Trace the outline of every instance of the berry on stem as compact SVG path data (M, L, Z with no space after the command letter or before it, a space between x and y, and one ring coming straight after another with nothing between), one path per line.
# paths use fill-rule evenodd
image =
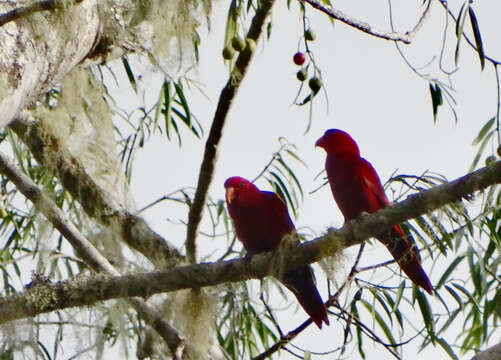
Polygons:
M322 86L322 82L319 77L314 77L310 79L308 83L309 87L311 90L313 94L319 93L318 92Z
M305 54L301 52L298 52L294 54L293 59L294 63L299 66L303 65L305 61Z
M298 71L296 75L297 79L302 82L306 80L307 76L307 72L306 69L302 69Z

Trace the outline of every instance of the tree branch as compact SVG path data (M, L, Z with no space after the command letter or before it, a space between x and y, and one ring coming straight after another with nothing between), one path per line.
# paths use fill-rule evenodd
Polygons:
M62 211L49 196L48 196L26 175L17 168L4 154L0 153L0 171L11 181L16 185L17 189L31 201L53 225L68 241L72 245L79 257L83 259L90 267L96 271L102 271L112 276L119 276L119 273L107 260L64 215ZM150 326L151 325L166 342L173 355L174 359L178 352L183 351L185 347L185 341L173 327L164 319L159 311L146 303L140 299L134 298L127 299Z
M477 353L471 360L497 360L501 358L501 344L497 344L483 351Z
M6 20L11 20L17 16L25 16L31 11L32 16L21 21L11 21L0 27L0 42L2 50L0 54L0 85L1 92L0 99L0 127L5 126L11 122L21 110L32 104L35 100L86 58L92 52L99 40L103 26L101 22L103 8L98 0L88 0L77 3L65 1L58 12L38 11L51 2L41 2L35 3L22 10L18 8L17 15L13 13L7 16ZM3 2L2 9L11 8L14 2ZM55 1L56 7L63 2Z
M36 12L50 10L57 8L56 0L41 0L43 1L36 2L28 6L16 8L6 13L0 15L0 27L11 21L14 21L23 17L26 17Z
M104 225L117 225L117 229L121 229L122 237L129 246L141 253L160 269L177 264L183 260L176 248L148 227L143 219L131 213L116 202L112 196L94 182L78 160L71 155L68 150L61 146L60 141L54 136L46 131L25 113L12 122L9 126L28 147L37 161L53 172L60 179L63 186L73 197L79 201L87 215Z
M229 110L248 68L254 49L250 46L246 46L245 50L240 53L232 70L229 79L221 92L209 135L205 147L204 157L201 166L196 190L193 202L189 211L186 244L186 249L187 257L190 263L196 263L196 237L209 187L211 183L213 176L217 153L217 148L221 138L223 129ZM246 38L257 42L261 34L264 23L271 10L275 0L264 0L260 1Z
M136 296L147 297L160 292L166 292L189 288L197 288L263 277L270 274L275 274L318 261L325 257L334 255L346 247L358 244L371 237L381 233L383 229L437 209L451 202L460 200L476 191L484 189L491 185L501 182L501 160L488 166L450 182L410 196L406 200L372 214L365 214L346 224L340 230L330 229L325 235L308 242L273 252L255 255L250 259L243 259L179 266L171 269L141 274L135 274L113 277L101 275L85 278L79 278L53 284L44 284L15 295L0 298L0 323L12 320L75 306L88 306L97 302L115 298Z
M412 30L405 33L389 32L377 29L373 27L368 23L353 18L339 10L332 8L327 8L323 4L316 0L298 0L301 2L305 2L332 18L340 21L348 25L373 36L384 39L389 40L402 42L409 45L412 41L415 35L422 26L430 13L431 5L431 0L429 0L425 9L419 20Z
M449 9L448 4L446 0L438 0L440 4L444 7L445 10L455 23L457 23L458 19L454 16L453 12ZM463 34L462 35L467 42L474 50L478 52L478 50L476 46L470 38L463 32ZM494 65L501 65L501 61L496 60L488 55L484 54L484 58L490 62Z

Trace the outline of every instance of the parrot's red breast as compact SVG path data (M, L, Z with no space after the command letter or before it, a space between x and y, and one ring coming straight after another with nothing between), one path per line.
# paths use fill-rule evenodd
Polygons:
M316 146L323 148L327 154L325 166L329 183L335 200L345 218L345 222L357 218L362 212L373 213L391 204L385 194L384 189L377 173L371 164L361 156L357 144L348 133L337 129L330 129L316 142ZM381 232L377 237L389 250L402 269L412 281L431 294L433 286L422 268L418 251L412 238L406 237L399 226L395 225L389 230Z
M245 249L251 254L274 250L279 246L286 236L297 241L297 234L293 223L289 215L284 201L273 192L261 191L252 183L242 177L230 177L224 184L226 191L226 200L229 214L233 221L236 234L238 238L243 244ZM280 279L283 284L293 292L301 305L318 327L322 328L322 322L329 325L326 309L314 282L314 275L310 266L306 266L283 273Z

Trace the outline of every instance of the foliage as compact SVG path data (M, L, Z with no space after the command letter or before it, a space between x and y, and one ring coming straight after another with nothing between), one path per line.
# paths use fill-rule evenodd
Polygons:
M404 348L410 343L419 343L421 350L433 345L440 355L455 359L471 350L476 351L496 341L501 317L501 290L499 274L501 241L501 193L496 185L478 197L452 203L437 211L415 218L403 225L406 235L413 238L422 255L427 268L433 270L435 297L430 297L408 282L393 260L375 263L368 258L366 245L360 245L357 258L346 260L350 272L336 282L329 274L317 277L328 293L331 326L340 336L332 341L332 350L324 353L324 358L349 356L356 351L360 358L370 358L369 352L375 343L393 357L400 358ZM153 341L147 320L119 300L113 300L90 309L70 309L42 316L28 323L34 330L19 342L9 336L18 324L2 327L2 358L12 358L12 352L21 352L32 357L48 359L67 357L63 349L67 343L82 340L75 356L90 353L100 358L120 347L130 358L135 349L139 358L160 358L172 355L163 340ZM161 85L154 101L146 101L131 113L121 109L108 89L109 83L100 80L106 66L97 67L80 74L112 113L113 137L106 138L115 146L108 155L120 159L120 171L129 183L136 168L134 158L144 147L160 138L178 145L179 156L186 142L203 139L211 124L198 118L190 97L198 86L186 73L177 77L170 76L151 53L146 52L161 75ZM35 269L34 282L42 275L53 281L77 277L92 270L41 215L40 209L27 202L4 173L0 180L0 236L4 239L0 253L2 297L24 289L27 283L25 268ZM271 279L263 279L256 290L256 282L218 284L214 287L215 309L199 326L212 332L207 342L214 342L232 359L245 359L255 357L278 344L287 352L306 358L316 354L292 344L291 340L303 331L305 324L286 334L278 322L275 298L279 298L290 306L292 297ZM141 256L123 246L122 234L111 226L107 227L86 213L80 198L75 198L65 187L57 169L39 161L12 129L6 128L0 135L3 148L12 154L20 168L53 199L75 225L124 273L152 270L152 265ZM306 180L300 175L306 166L299 148L281 136L277 149L261 170L253 169L256 175L253 181L263 181L286 202L291 213L296 219L300 216ZM307 1L286 1L291 13L298 14L298 23L302 29L297 50L306 54L306 65L300 64L304 77L292 102L298 106L313 106L321 89L326 97L328 93L314 51L313 21L308 18L314 10L306 6ZM223 199L210 196L205 201L203 230L199 231L199 238L217 243L218 249L203 254L203 261L219 261L240 255L241 247L237 241ZM497 70L499 63L487 56L475 7L481 6L466 0L455 14L442 0L444 16L455 23L454 62L459 67L464 40L469 43L479 60L481 71L492 65ZM238 51L243 51L250 41L243 43L249 25L262 3L256 0L229 0L223 47L232 46ZM445 98L457 121L456 106L450 74L442 69L438 73L425 74L411 65L397 44L398 51L413 72L420 76L428 87L431 98L431 114L436 123ZM414 193L437 186L447 181L444 176L428 171L422 174L395 174L386 185L396 201ZM491 146L490 157L499 146L499 109L480 129L472 144L478 148L469 170L474 170ZM167 203L181 206L179 223L185 228L187 214L194 201L196 188L179 183L176 189L159 198L138 212ZM64 102L65 84L54 87L34 106L49 118ZM198 57L198 46L205 38L199 35L198 22L183 11L178 20ZM124 75L137 97L141 99L140 76L135 70L136 62L125 56L120 60ZM131 28L154 16L151 12L158 2L134 1ZM80 115L93 118L89 92L70 97L83 109ZM163 294L153 299L158 308L172 308L176 300L171 295ZM197 317L185 308L171 317L186 315L187 323ZM233 56L225 58L231 69L238 65ZM268 39L274 32L271 20L265 29ZM115 66L110 69L115 79L122 68ZM175 28L162 38L176 39ZM305 79L318 79L307 90ZM43 333L48 329L57 335L49 339ZM445 41L437 56L443 58L446 46ZM310 108L306 133L313 121ZM66 113L68 129L74 114ZM472 41L466 29L467 22L471 25ZM70 326L74 335L67 335L64 330ZM333 6L329 0L323 0L320 5ZM197 172L198 164L185 164ZM207 13L211 6L206 0L204 7ZM98 131L104 120L93 127ZM329 18L336 25L339 19ZM112 195L116 189L107 188Z

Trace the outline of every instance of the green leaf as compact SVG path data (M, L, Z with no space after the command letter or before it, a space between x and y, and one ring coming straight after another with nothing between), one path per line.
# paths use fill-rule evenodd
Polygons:
M473 141L472 144L474 146L478 144L483 140L487 133L491 128L495 121L496 117L493 117L487 121L482 127L477 136Z
M124 55L122 58L122 62L128 78L135 93L136 92L137 94L137 86L135 78L133 72L127 59Z
M453 286L465 295L466 295L471 303L475 308L475 311L480 313L481 311L479 306L477 302L467 289L466 289L461 285L457 283L452 283Z
M436 338L436 341L449 356L452 359L456 360L458 359L457 355L454 352L452 348L446 340L442 338Z
M429 86L432 102L433 114L434 118L434 122L436 122L436 119L438 111L438 107L442 105L443 105L443 99L441 89L439 85L435 83L430 82Z
M182 87L178 83L174 83L175 89L182 106L185 114L185 117L181 117L187 126L191 127L192 123L191 122L191 112L188 105L187 101L184 95Z
M237 34L237 27L238 13L237 2L236 0L232 0L228 12L225 34L225 45L230 43L231 39Z
M357 341L358 349L360 355L362 359L366 358L365 354L363 350L363 342L362 331L360 326L356 326ZM357 319L359 319L359 314L358 309L356 305L356 301L351 302L351 312L353 316Z
M448 279L450 275L459 264L465 257L465 255L461 255L457 257L454 260L444 272L443 274L437 283L435 287L438 290Z
M474 36L476 45L476 49L478 53L480 61L481 66L481 70L483 70L485 66L485 55L481 36L477 19L473 9L470 5L468 8L470 20L471 23Z
M476 167L478 163L486 145L487 145L489 141L492 137L494 133L494 131L490 131L484 139L479 147L471 166L470 167L469 172L473 171Z
M289 191L280 177L274 172L270 171L270 175L276 180L277 187L280 187L280 191L279 195L281 195L284 201L285 201L290 204L291 210L294 214L295 217L296 213L295 205L290 195Z
M392 310L395 311L398 309L400 302L402 298L403 292L405 288L405 280L401 282L397 293L394 305Z
M458 304L461 310L464 306L464 304L462 299L458 293L451 287L447 285L444 285L445 288Z
M164 115L165 123L166 135L169 140L170 140L170 128L172 116L172 98L170 94L170 81L164 81L163 87L164 99L165 108Z
M428 301L426 297L421 290L415 287L415 295L419 305L420 309L427 331L430 336L432 342L434 342L435 338L434 323L431 308Z
M456 31L457 41L455 53L455 64L457 65L459 57L461 40L463 36L464 24L465 24L466 16L466 12L469 7L470 2L467 0L462 6L460 10L456 24Z
M361 302L372 315L381 329L382 329L390 343L393 345L397 344L396 343L391 331L379 313L372 305L365 300L363 299L358 300Z

